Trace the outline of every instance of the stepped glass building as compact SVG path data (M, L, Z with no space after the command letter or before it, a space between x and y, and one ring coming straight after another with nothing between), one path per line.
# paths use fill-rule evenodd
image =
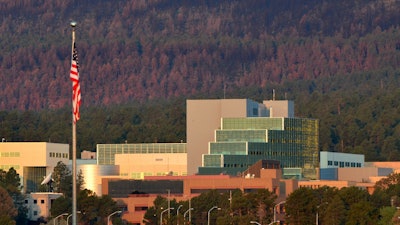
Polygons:
M198 174L224 174L246 176L252 175L242 173L259 160L278 160L282 168L284 178L309 179L318 179L317 168L319 164L318 144L319 140L319 129L318 120L305 118L295 118L293 102L289 101L265 101L261 104L247 99L224 100L188 100L188 144L188 171L191 164L192 156L200 154L201 164L198 168ZM211 136L200 135L209 132Z

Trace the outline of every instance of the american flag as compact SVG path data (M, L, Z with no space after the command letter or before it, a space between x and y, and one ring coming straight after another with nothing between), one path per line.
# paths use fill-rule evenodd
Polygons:
M72 94L73 115L73 120L75 124L80 118L80 114L79 109L81 102L81 93L79 80L78 61L78 57L75 42L73 44L73 50L71 66L70 73L70 80L72 81L72 85L73 89Z

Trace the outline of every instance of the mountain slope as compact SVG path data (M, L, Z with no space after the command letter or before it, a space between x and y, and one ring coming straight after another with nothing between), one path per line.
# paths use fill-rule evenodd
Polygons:
M343 75L386 69L397 71L400 59L400 32L398 28L400 3L396 1L368 0L346 1L265 1L260 0L238 1L200 1L164 0L114 1L100 0L78 1L68 0L62 1L4 0L0 4L2 18L0 29L2 34L0 64L1 94L0 109L56 109L70 104L71 86L68 76L70 63L71 35L69 21L74 20L78 21L77 39L83 100L82 106L120 104L134 100L143 101L159 98L167 99L177 96L192 96L196 95L211 96L223 89L231 92L238 88L249 86L265 87L269 84L281 84L286 81ZM291 98L297 93L288 93Z

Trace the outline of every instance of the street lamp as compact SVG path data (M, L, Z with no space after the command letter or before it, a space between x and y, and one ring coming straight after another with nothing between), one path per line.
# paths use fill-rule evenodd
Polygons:
M319 217L318 219L319 215L318 210L321 205L324 204L328 204L328 202L323 202L325 203L321 203L321 204L317 206L317 208L316 212L317 210L316 215L316 225L320 224L319 223Z
M184 205L180 205L177 209L177 225L179 225L179 209Z
M278 221L274 221L267 225L272 225L276 223L280 223L279 219Z
M73 215L71 214L69 215L68 215L67 219L66 223L67 222L66 224L68 225L69 223L69 218ZM82 213L79 211L77 211L77 213Z
M254 224L261 225L261 223L254 221L250 221L251 224Z
M53 221L53 224L56 225L56 220L60 217L68 215L68 213L65 213L61 214L55 217Z
M273 223L277 222L276 217L276 208L280 205L285 203L287 201L282 201L278 203L274 206L274 214Z
M164 210L163 210L160 215L160 225L162 225L162 223L163 213L170 210L173 210L175 208L168 208Z
M217 207L219 206L213 206L208 212L207 216L208 215L207 219L208 217L208 225L210 225L210 212L215 209L221 210L222 209Z
M186 214L190 211L195 209L193 208L189 208L189 209L185 211L184 216L184 221L186 217ZM189 220L190 222L190 219Z
M122 211L116 211L114 212L109 215L108 214L107 221L107 225L110 225L110 220L111 216L114 216L112 215L119 213L117 214L122 213Z

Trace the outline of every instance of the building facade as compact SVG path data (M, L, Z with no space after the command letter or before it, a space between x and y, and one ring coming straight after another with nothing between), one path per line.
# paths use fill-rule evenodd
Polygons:
M221 174L239 175L251 165L261 159L280 161L283 171L283 176L289 178L299 178L317 179L319 163L319 121L314 119L294 118L294 109L292 101L265 101L261 104L248 100L193 100L188 103L187 125L188 147L188 169L197 163L195 158L201 156L201 164L198 168L198 174ZM218 117L219 123L214 124L214 117ZM214 134L210 138L206 132ZM207 123L209 115L212 119Z
M200 175L178 176L153 176L147 177L143 180L104 178L102 184L103 195L108 195L121 204L119 206L127 211L122 215L124 219L136 225L144 224L143 219L147 209L154 205L154 201L158 195L169 199L179 201L187 201L194 197L198 196L202 193L212 190L217 190L218 192L225 193L239 189L245 193L248 193L266 189L278 195L277 202L284 200L291 193L298 188L298 181L291 179L287 180L281 178L281 169L268 169L267 166L261 166L256 163L256 167L248 171L254 171L258 168L259 172L254 172L255 176L245 177L232 177L228 175ZM264 165L270 165L271 161L266 163L258 163ZM196 208L195 204L190 206Z
M14 168L21 178L22 190L25 193L35 192L39 190L39 187L44 178L53 171L58 162L62 162L67 165L69 158L69 145L67 144L39 142L0 142L0 169L7 171L11 168Z
M186 128L188 156L187 160L188 170L188 175L192 175L197 173L200 166L202 166L202 155L208 153L208 143L214 141L214 131L220 128L221 124L221 118L242 118L264 116L269 116L269 111L265 105L256 102L248 99L214 99L212 100L187 100L187 128Z
M25 200L25 204L28 210L27 215L28 219L31 221L46 222L47 220L51 215L50 216L50 211L53 201L58 198L62 196L62 194L60 193L44 192L34 192L36 193L32 193L28 194L26 199Z
M183 176L187 175L187 153L149 153L141 154L115 154L115 162L120 168L120 177L134 179L144 179L145 176Z

